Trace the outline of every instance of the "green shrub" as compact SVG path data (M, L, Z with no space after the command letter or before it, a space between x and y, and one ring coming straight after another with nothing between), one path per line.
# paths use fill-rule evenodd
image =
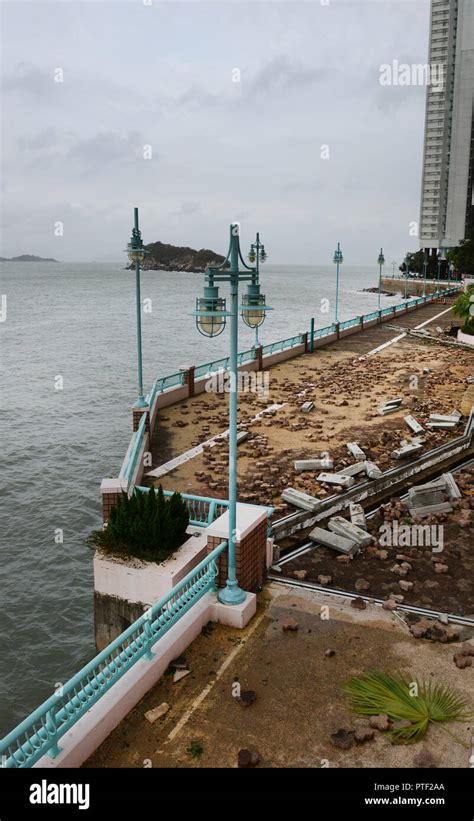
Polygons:
M175 493L170 497L165 497L161 485L157 491L152 488L146 493L135 490L130 498L125 494L119 498L117 503L111 510L106 528L92 533L90 539L91 543L107 552L125 556L133 556L150 561L161 562L170 557L186 539L186 531L189 521L189 515L184 501L179 493Z
M470 296L474 296L474 286L470 285L465 293L460 294L453 305L453 314L463 320L464 324L462 328L462 331L468 334L474 334L474 318L470 314Z

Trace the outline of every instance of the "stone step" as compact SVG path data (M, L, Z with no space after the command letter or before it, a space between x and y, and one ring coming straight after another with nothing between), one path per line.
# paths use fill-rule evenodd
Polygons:
M323 472L316 477L319 482L324 482L329 484L338 485L342 487L347 488L351 487L356 481L350 476L344 475L340 473L331 473Z
M409 415L403 418L405 422L412 431L415 434L423 432L423 428L417 421L413 416Z
M346 555L352 555L359 550L357 543L320 527L316 527L309 533L309 537L312 541L335 550Z
M324 469L332 469L334 465L333 460L329 458L313 458L315 459L297 460L294 463L294 467L295 471L299 472L308 471L312 471Z
M363 461L367 458L364 452L356 442L348 443L347 442L346 446L350 454L358 461Z
M352 523L340 516L335 516L330 519L328 525L329 530L336 534L356 543L360 547L364 547L370 545L374 538L364 530L358 527Z

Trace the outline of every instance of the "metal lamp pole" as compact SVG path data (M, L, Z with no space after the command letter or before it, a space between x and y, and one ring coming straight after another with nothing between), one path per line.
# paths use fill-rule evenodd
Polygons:
M130 261L135 264L136 292L136 318L137 340L138 380L138 397L134 407L139 408L147 407L144 397L143 385L142 348L141 307L140 274L140 265L146 253L141 236L139 227L138 208L134 208L134 226L132 230L132 235L127 247L127 251Z
M405 269L406 267L405 274L405 300L407 299L408 291L408 281L409 265L410 259L408 254L407 253L405 260Z
M427 277L428 259L425 251L423 265L424 286L423 289L423 297L427 296L426 295L426 279Z
M339 269L340 265L343 261L343 257L342 252L340 248L340 243L338 242L336 251L334 253L333 261L336 265L336 291L335 314L335 323L339 323L338 312L339 290Z
M236 223L230 227L230 243L226 258L220 266L209 267L206 272L206 284L203 298L196 299L196 309L193 313L199 331L206 336L216 336L224 330L227 317L230 317L230 356L229 361L230 381L229 404L229 527L228 550L228 576L225 587L218 592L218 598L223 604L234 605L242 603L246 597L245 591L240 588L237 579L235 546L237 538L237 421L238 399L238 323L237 319L239 282L248 281L248 292L240 308L245 322L254 314L261 324L269 307L265 305L265 297L260 292L256 268L249 268L243 260L240 248L239 227ZM225 299L219 297L217 282L230 282L230 310L227 312ZM245 270L239 272L239 259Z
M379 277L378 300L378 309L380 313L381 307L381 286L382 272L382 268L385 262L385 259L383 254L383 250L381 247L380 252L378 259L379 269Z

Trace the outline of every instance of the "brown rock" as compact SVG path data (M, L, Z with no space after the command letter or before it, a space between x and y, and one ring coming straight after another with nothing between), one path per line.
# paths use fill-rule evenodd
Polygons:
M357 579L354 586L355 586L355 590L359 592L362 591L367 590L370 588L370 584L365 579L361 578Z
M469 656L474 656L474 644L469 641L462 643L460 653L461 651L462 655Z
M328 657L333 657L335 654L335 650L333 649L326 649L325 652L325 656Z
M468 667L472 666L472 658L461 653L458 653L453 656L453 659L458 669L464 669Z
M294 618L290 617L289 618L285 620L282 624L282 630L284 631L293 632L298 631L299 627L299 624Z
M390 725L388 715L384 714L380 714L369 717L369 726L381 732L384 732L388 730Z
M260 755L256 752L252 752L244 747L243 749L239 750L238 755L237 764L238 768L251 768L255 767L259 764L260 760Z
M306 578L308 570L297 570L292 574L298 579L303 580Z
M413 582L407 581L403 579L399 580L399 585L402 590L407 591L411 590L413 587Z
M415 755L413 761L413 767L418 768L436 768L437 766L436 762L432 754L429 750L422 750Z
M336 557L336 561L341 564L349 564L352 560L352 556L344 555L340 555Z
M332 580L331 576L324 575L320 575L319 574L318 579L319 584L324 585L322 586L328 585L330 584Z
M384 610L391 611L395 610L397 606L397 602L390 598L383 602L382 607Z
M357 597L352 600L351 601L351 607L352 607L359 610L365 610L367 606L366 603L363 598L359 597Z
M435 563L434 565L434 569L435 573L439 574L443 574L448 572L449 568L447 565L439 563Z
M355 741L358 743L364 743L370 741L374 739L374 729L369 726L366 722L356 722L356 726L354 736Z
M159 705L159 706L148 711L144 715L145 719L152 724L160 718L164 716L170 709L170 705L165 702Z
M256 691L251 690L242 690L240 696L240 702L242 706L247 707L254 703L257 697Z
M351 748L353 743L354 733L353 731L349 731L345 729L340 729L335 733L330 736L331 743L336 747L342 749L346 750Z

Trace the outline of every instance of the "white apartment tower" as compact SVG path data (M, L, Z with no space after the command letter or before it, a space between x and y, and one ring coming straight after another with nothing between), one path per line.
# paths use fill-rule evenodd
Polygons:
M474 151L474 0L431 0L429 63L434 76L433 66L443 67L443 82L427 85L420 225L420 245L428 253L458 245L474 223L473 181Z

